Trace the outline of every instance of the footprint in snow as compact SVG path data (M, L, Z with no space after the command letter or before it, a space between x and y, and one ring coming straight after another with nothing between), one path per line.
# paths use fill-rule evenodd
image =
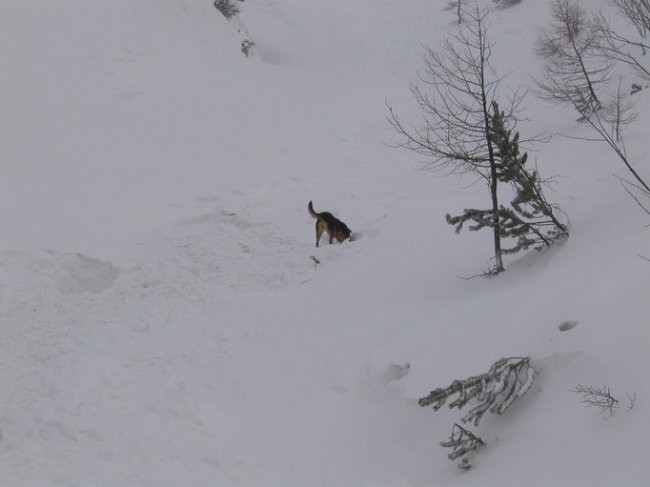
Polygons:
M559 331L564 332L568 331L576 327L579 323L578 321L565 321L558 326Z

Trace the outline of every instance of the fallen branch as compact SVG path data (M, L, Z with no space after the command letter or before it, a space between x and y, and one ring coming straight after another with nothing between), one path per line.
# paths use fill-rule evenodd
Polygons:
M471 432L456 423L453 427L448 441L440 442L440 446L454 449L448 454L448 458L452 461L464 455L485 445L485 443L481 438L476 436Z
M512 357L501 359L493 364L487 373L461 380L455 380L448 387L435 389L417 402L423 407L431 405L435 411L441 408L451 396L457 395L456 399L448 407L461 409L471 401L475 405L461 420L466 423L472 420L477 427L485 412L501 414L517 399L527 392L531 387L535 374L535 370L530 363L530 357Z
M619 401L614 397L612 395L608 386L604 385L600 388L589 385L587 386L580 384L570 391L583 395L583 399L580 402L584 404L588 407L595 407L600 408L602 414L608 417L613 415L619 407Z

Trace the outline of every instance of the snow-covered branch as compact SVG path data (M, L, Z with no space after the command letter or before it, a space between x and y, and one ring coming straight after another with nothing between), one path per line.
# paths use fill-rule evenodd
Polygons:
M471 402L475 404L461 420L465 423L472 421L477 427L485 412L501 414L512 405L515 400L522 396L531 388L536 372L530 362L530 357L512 357L501 359L493 364L487 373L461 380L455 380L448 387L435 389L427 396L419 399L419 404L424 407L432 405L434 410L437 410L445 404L449 398L456 395L456 399L449 403L449 407L461 409Z

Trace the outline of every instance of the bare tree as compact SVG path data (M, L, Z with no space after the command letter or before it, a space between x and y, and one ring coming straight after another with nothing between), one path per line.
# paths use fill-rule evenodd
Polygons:
M597 38L598 48L595 53L602 60L609 61L613 60L631 67L639 76L646 80L650 80L650 69L643 63L641 59L646 53L650 47L650 43L644 40L647 32L647 27L643 25L637 26L637 31L643 33L640 38L635 39L612 28L610 21L604 14L598 13L593 16L592 23L592 28Z
M646 194L650 196L650 188L628 158L622 130L635 119L636 114L622 91L620 77L614 89L613 85L616 79L611 76L616 61L631 63L632 56L625 55L616 36L603 16L599 15L589 20L585 10L567 0L554 0L552 7L553 24L538 41L537 52L546 59L542 80L535 81L538 96L550 102L568 105L580 113L581 117L597 134L596 141L607 143ZM611 0L616 3L624 4L626 0Z
M489 189L492 206L491 223L493 234L495 266L491 273L498 273L504 270L502 258L499 214L497 161L489 127L489 110L497 95L500 79L495 73L490 63L493 44L488 38L487 9L481 9L476 2L474 7L466 10L463 23L459 25L458 32L444 39L436 50L426 46L424 57L425 71L411 88L412 94L423 111L423 120L420 127L406 127L390 107L389 121L403 139L397 146L406 148L426 157L427 167L452 173L472 173L484 179ZM516 120L516 113L523 96L514 94L505 115L509 121Z
M617 7L619 11L628 22L637 29L640 36L645 39L650 31L650 0L610 0L611 4Z
M632 67L643 78L650 81L650 70L640 60L640 56L645 56L650 46L646 40L650 29L650 0L610 0L611 4L615 6L622 17L636 29L640 39L633 39L612 29L606 18L601 14L595 16L593 22L595 31L601 36L600 48L601 55ZM604 123L593 127L621 160L637 182L631 182L621 178L621 182L626 190L635 200L645 212L649 213L648 208L632 193L637 192L646 199L650 199L650 187L635 169L628 159L621 128L634 120L636 115L631 104L625 100L621 90L621 83L619 79L618 88L609 112L609 116L605 118ZM633 54L632 49L637 49L640 54Z
M537 42L536 53L545 59L543 72L540 79L535 79L536 91L539 97L552 103L568 105L576 109L584 120L604 106L599 93L600 86L608 81L613 67L613 59L597 57L599 36L593 29L584 9L569 0L554 0L551 6L552 23L550 27L543 31Z
M621 90L620 81L619 81L616 92L611 96L601 112L596 113L586 121L591 128L596 132L597 138L592 140L606 143L624 165L628 171L636 181L636 183L629 183L640 189L646 198L650 198L650 186L639 173L628 156L623 133L625 126L633 122L636 118L636 114L631 103L628 102Z

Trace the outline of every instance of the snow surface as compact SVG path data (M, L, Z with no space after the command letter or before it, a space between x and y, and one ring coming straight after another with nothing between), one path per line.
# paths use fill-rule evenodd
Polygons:
M493 279L462 279L489 267L490 236L484 232L455 234L443 216L486 201L485 187L470 180L423 171L415 154L390 148L396 137L386 120L387 102L407 121L420 117L408 89L422 67L422 43L433 45L454 27L444 1L245 0L238 20L227 22L207 0L11 0L0 2L0 109L0 385L0 486L355 486L538 486L647 485L648 474L649 264L637 254L650 255L648 220L613 176L627 175L615 156L603 146L562 136L590 136L572 113L527 97L525 133L547 132L553 139L533 154L542 175L558 177L550 197L570 218L572 234L567 243L550 251L507 258L507 272ZM487 444L466 472L458 470L438 443L448 438L459 411L420 409L417 399L453 380L485 372L499 357L531 355L539 372L532 390L502 416L485 417L476 432ZM531 51L536 35L549 19L547 2L524 1L515 7L491 12L495 67L510 86L528 85L541 66ZM342 218L360 237L357 241L315 249L313 223L306 210L307 201ZM631 158L648 181L650 102L645 90L634 99L640 115L625 137ZM623 405L607 420L570 391L578 384L607 385ZM239 45L246 34L255 41L254 56L245 59ZM588 7L609 9L606 0L589 0ZM626 393L637 395L633 408L628 411Z

